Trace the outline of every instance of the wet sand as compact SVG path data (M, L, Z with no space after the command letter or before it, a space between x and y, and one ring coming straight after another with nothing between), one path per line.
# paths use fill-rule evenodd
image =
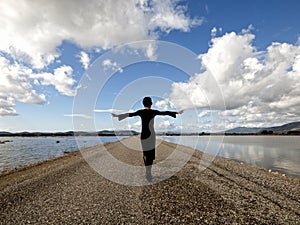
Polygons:
M158 224L300 224L300 179L272 173L264 169L221 158L215 158L204 171L199 165L203 164L204 155L200 152L184 146L178 146L172 143L162 142L157 149L157 164L173 153L175 149L193 154L189 161L175 174L169 178L157 183L157 174L153 171L153 184L138 186L121 185L104 178L92 169L82 156L81 152L70 153L62 157L14 171L8 174L0 176L0 224ZM131 150L119 142L105 144L105 148L116 158L128 164L137 165L143 165L141 152ZM92 154L104 146L96 146L83 150ZM127 138L126 142L136 145L136 138Z

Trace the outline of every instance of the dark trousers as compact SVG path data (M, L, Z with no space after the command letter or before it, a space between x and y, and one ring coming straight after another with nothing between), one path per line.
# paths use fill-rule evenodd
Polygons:
M153 162L155 159L155 136L151 138L149 137L145 139L141 139L141 141L143 152L143 157L145 166L149 166L153 164Z
M149 166L152 165L155 158L155 149L150 149L152 150L144 151L143 152L143 157L145 166Z

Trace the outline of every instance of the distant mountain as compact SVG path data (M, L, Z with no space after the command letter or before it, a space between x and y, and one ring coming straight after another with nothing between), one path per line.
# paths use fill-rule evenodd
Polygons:
M265 128L260 128L254 127L256 128L242 127L238 127L228 130L226 130L225 133L234 133L243 134L247 133L249 134L258 133L264 129Z
M102 131L88 132L83 131L79 131L55 132L19 132L15 133L0 131L0 136L16 136L27 137L46 136L126 136L135 135L139 133L133 130L122 130L118 131L108 130L100 130Z
M300 122L294 122L286 124L280 126L268 127L256 127L252 128L246 127L239 127L228 130L225 131L225 134L247 134L266 133L283 133L287 134L296 133L300 132Z
M0 136L4 136L12 134L10 132L0 131Z
M139 133L133 130L122 130L118 131L114 131L115 135L126 136L134 135L139 134Z
M110 130L102 130L104 131L100 131L99 130L98 135L102 136L101 135L105 136L103 135L111 135L124 136L128 136L137 134L139 133L133 130L120 130L116 131Z
M300 131L300 122L294 122L286 124L280 126L270 127L269 126L268 130L272 130L274 132L283 132L296 131Z

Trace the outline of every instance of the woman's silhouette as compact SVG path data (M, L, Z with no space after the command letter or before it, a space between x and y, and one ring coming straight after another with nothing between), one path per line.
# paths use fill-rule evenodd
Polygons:
M176 118L176 114L182 114L184 110L176 111L178 112L168 111L163 111L153 110L151 109L152 103L152 101L150 97L145 97L143 100L143 104L145 108L132 113L126 113L117 115L117 114L112 113L113 118L114 117L118 117L119 120L122 120L128 117L139 116L141 117L142 122L141 141L143 152L143 157L144 163L146 167L146 177L148 181L152 181L151 169L153 162L155 159L155 143L156 137L155 139L154 122L154 117L158 115L168 115L173 117Z

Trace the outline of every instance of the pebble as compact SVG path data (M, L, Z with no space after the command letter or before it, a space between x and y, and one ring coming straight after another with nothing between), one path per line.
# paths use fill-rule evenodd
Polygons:
M271 170L261 170L254 167L228 160L216 158L213 164L203 171L192 170L201 158L201 152L196 151L190 162L171 178L158 183L139 187L116 184L102 177L90 168L80 155L66 155L65 157L5 176L0 177L0 224L136 224L272 224L300 224L300 192L300 180L286 176L274 176ZM125 150L120 153L119 149L125 149L121 143L107 144L109 150L118 156L130 161L126 154ZM157 152L157 160L160 161L160 154L172 150L172 145L161 144Z

